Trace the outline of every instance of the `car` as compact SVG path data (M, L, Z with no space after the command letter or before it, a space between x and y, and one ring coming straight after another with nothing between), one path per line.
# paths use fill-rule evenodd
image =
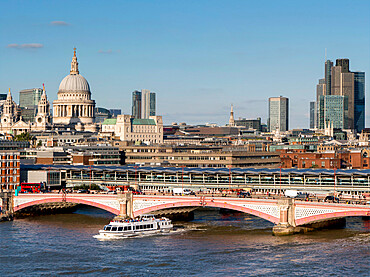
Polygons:
M89 192L85 189L80 189L76 192L79 193L87 193Z
M339 198L332 196L326 196L324 200L324 202L337 203L339 203Z

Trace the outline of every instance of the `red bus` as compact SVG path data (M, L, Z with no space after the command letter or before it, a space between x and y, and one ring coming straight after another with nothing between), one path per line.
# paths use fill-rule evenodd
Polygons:
M42 183L21 183L21 188L20 193L39 193L41 190Z

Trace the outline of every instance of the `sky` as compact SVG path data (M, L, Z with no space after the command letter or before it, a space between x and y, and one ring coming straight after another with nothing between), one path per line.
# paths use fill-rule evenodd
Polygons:
M235 118L260 118L267 123L268 107L268 98L281 95L290 98L290 128L309 128L309 102L315 99L316 84L324 75L325 48L328 59L349 58L351 71L364 71L366 75L366 93L369 87L370 57L370 1L362 0L260 1L209 0L127 1L51 1L11 1L1 0L0 7L2 13L0 20L0 92L5 93L11 88L14 99L19 102L19 90L45 86L50 101L56 100L59 83L69 72L74 47L76 46L80 72L89 82L92 96L98 107L121 108L125 114L131 113L131 95L134 90L148 89L157 93L157 114L162 115L165 124L185 122L189 124L216 123L222 125L228 123L231 103L233 105ZM366 126L370 127L370 97L366 99Z

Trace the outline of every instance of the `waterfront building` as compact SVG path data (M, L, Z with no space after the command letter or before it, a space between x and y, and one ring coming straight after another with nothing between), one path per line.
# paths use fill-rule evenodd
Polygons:
M6 151L2 150L4 151L0 151L1 161L0 183L0 187L3 189L15 189L16 186L19 185L20 181L20 159L19 152L17 151L11 151L13 150Z
M365 127L365 72L354 72L354 127L359 134Z
M101 134L106 136L115 137L122 141L129 141L142 142L148 144L158 144L163 143L163 125L162 116L151 116L147 119L137 119L132 116L128 115L118 115L117 118L106 119L102 124L102 129Z
M270 97L269 100L268 120L269 130L271 132L273 132L277 130L280 132L288 131L289 129L289 99L285 97L279 96L281 97Z
M66 126L75 127L76 130L96 131L95 118L95 101L91 99L91 93L89 84L83 76L79 74L79 71L76 53L76 48L74 48L74 55L72 59L70 74L65 77L60 84L58 92L58 99L53 102L54 115L52 123Z

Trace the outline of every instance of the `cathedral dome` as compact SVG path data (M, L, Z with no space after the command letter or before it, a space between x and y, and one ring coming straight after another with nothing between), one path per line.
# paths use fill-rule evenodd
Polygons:
M82 76L78 74L70 74L65 77L60 84L59 88L59 92L90 92L90 88L88 83L86 79Z

